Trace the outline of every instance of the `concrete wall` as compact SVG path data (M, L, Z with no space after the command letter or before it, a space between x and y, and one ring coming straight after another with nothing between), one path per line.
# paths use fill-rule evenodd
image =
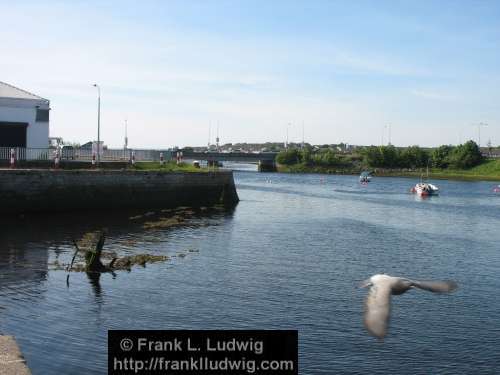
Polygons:
M238 201L232 171L226 171L211 173L174 173L142 171L92 170L0 170L0 213L72 211L102 209L146 208L157 209L184 206L208 206L220 203L227 205L235 205Z
M49 128L49 122L36 122L36 105L41 109L49 109L49 102L45 100L8 98L0 98L0 121L11 122L17 122L28 123L27 132L27 148L48 148Z

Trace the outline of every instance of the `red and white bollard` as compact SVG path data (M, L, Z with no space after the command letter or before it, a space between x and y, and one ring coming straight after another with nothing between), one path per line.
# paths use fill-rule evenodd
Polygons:
M131 164L134 165L135 165L135 151L132 151L131 156Z
M164 164L164 159L163 152L160 152L160 165L163 166Z
M55 169L58 169L59 168L60 158L59 150L56 150L55 152L54 159L54 163Z
M92 166L95 166L96 164L96 156L95 151L92 155Z
M11 148L10 153L10 168L15 168L15 149L13 148Z

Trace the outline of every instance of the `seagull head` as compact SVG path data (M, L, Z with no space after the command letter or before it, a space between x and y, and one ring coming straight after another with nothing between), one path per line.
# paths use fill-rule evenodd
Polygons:
M375 275L374 275L362 282L359 287L362 288L370 287L379 282L383 280L389 279L392 277L385 274L377 274Z
M363 281L359 284L359 288L363 288L370 287L373 285L371 281L371 278L367 279Z

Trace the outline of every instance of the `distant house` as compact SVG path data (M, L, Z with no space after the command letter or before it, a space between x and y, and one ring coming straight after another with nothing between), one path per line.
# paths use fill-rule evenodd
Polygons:
M0 147L17 147L40 148L47 148L49 144L49 118L50 104L49 100L43 98L21 89L0 81Z
M62 137L49 137L49 147L52 148L56 148L62 146L64 142Z

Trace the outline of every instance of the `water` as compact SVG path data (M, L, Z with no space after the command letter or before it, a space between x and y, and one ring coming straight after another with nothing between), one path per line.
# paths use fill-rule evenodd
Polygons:
M399 178L376 178L367 186L360 185L355 176L332 176L269 174L239 171L234 173L241 201L233 212L215 212L198 220L206 224L172 229L146 230L130 221L126 214L35 217L2 224L0 246L0 332L15 335L34 374L74 374L105 373L107 368L107 329L299 329L300 374L491 374L500 372L500 277L500 197L491 193L492 183L438 181L442 195L423 200L407 193L415 180ZM168 262L134 268L130 273L123 271L90 280L85 273L72 273L68 288L64 271L51 270L54 260L67 260L73 253L71 239L102 224L110 228L106 248L126 253L145 252L171 255L191 249L184 258L176 257ZM365 290L357 288L359 282L378 272L425 279L456 279L461 288L452 295L439 295L415 290L394 298L390 332L383 344L368 335L361 324Z

